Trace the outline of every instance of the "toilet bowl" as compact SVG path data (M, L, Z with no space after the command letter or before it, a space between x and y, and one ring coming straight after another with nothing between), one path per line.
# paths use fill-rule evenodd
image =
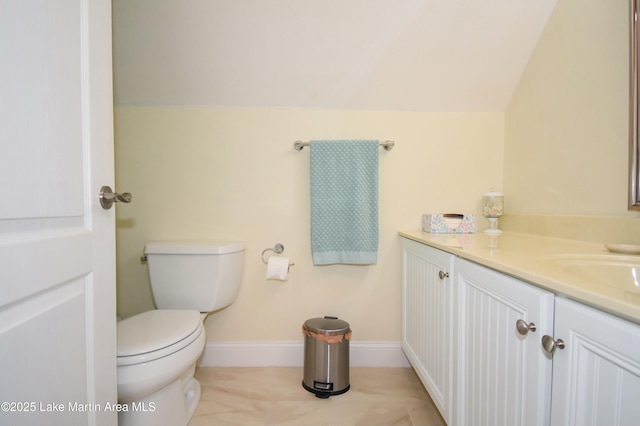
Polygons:
M235 300L240 286L244 243L197 242L158 242L145 245L152 291L157 309L138 314L117 322L117 383L119 404L118 421L120 426L142 426L159 425L186 426L195 411L201 395L200 384L194 377L196 363L204 349L206 337L203 321L209 313L226 307Z
M150 425L159 424L186 425L193 414L200 398L200 384L193 378L196 362L204 349L205 341L204 326L199 312L186 310L158 310L146 312L124 320L118 323L118 354L117 358L118 394L119 403L125 405L127 411L119 411L119 425Z

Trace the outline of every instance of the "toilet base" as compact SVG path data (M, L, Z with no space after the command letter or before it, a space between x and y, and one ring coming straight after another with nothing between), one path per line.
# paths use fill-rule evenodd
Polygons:
M186 426L194 414L201 395L200 383L193 376L193 371L191 368L188 373L155 393L141 400L122 404L123 408L118 415L118 426L154 426L162 424L180 426Z

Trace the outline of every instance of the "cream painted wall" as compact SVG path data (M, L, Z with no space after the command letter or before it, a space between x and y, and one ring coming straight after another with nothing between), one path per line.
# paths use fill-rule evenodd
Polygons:
M139 261L145 241L156 239L228 239L247 242L242 288L236 302L207 320L208 341L277 340L300 340L300 327L305 319L330 313L351 322L355 340L399 341L401 337L400 309L401 299L401 254L398 229L418 229L422 212L479 212L480 195L493 186L501 190L504 141L504 113L439 113L321 110L281 110L189 108L117 107L115 111L117 188L134 193L133 204L118 207L118 314L126 317L153 307L145 266ZM313 267L310 257L309 220L309 150L294 151L294 140L364 138L396 140L393 151L380 150L380 236L378 265ZM287 283L265 281L266 268L259 258L262 250L280 242L295 263ZM483 228L487 223L480 217L478 225Z
M538 213L564 215L636 216L627 211L628 151L628 0L559 0L523 75L506 113L504 180L506 213Z

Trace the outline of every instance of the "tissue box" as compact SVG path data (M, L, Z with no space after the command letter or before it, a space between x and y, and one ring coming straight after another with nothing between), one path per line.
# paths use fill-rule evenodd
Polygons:
M453 217L445 217L445 214L423 214L422 219L422 232L437 233L451 233L462 234L475 233L475 215L471 214L457 215L462 217L457 227L453 227L447 226L459 221L454 220L456 215L447 214L446 216L455 216Z

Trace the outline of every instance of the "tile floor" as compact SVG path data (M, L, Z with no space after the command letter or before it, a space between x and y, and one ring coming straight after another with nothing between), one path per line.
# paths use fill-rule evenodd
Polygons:
M317 398L302 387L303 367L235 368L198 368L195 375L202 385L202 397L189 426L213 425L218 426L234 425L243 426L287 425L298 426L444 426L445 423L413 370L409 368L350 368L350 390L344 394L324 399Z

